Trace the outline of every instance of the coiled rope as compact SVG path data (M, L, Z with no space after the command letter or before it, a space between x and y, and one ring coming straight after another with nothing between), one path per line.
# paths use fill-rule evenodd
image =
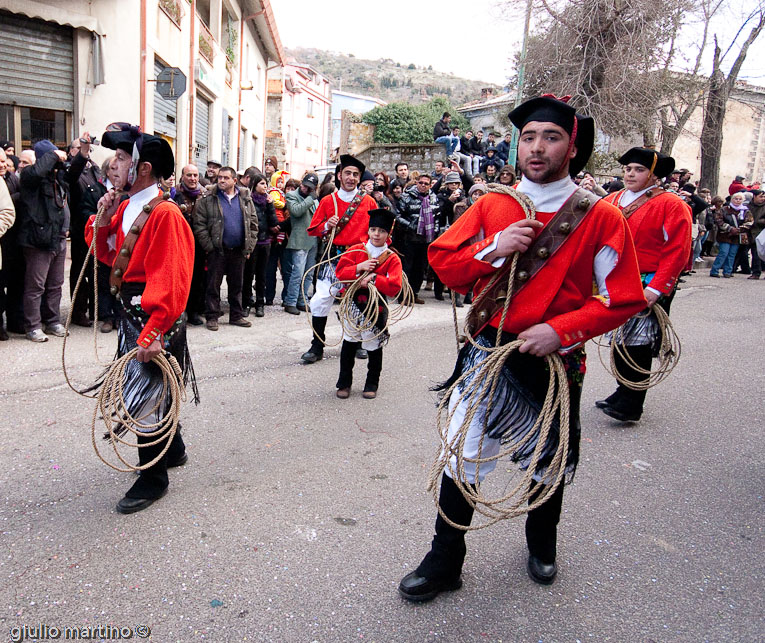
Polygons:
M598 347L598 355L601 363L608 372L615 378L617 382L632 390L639 391L647 390L657 385L667 378L678 364L681 354L681 342L664 308L655 303L651 309L640 314L639 317L647 317L653 311L656 317L661 337L658 358L658 363L655 369L645 369L637 364L629 354L624 343L624 326L620 327L612 332L610 346L608 341L601 338L594 341ZM647 377L639 382L633 382L623 377L617 370L616 361L617 356L636 372ZM609 346L609 358L607 363L603 356L603 350L605 346Z
M77 394L87 398L97 400L91 423L91 439L94 450L101 461L117 471L124 472L138 471L149 468L161 460L169 448L178 427L180 416L180 406L186 399L182 370L175 357L168 353L160 353L152 359L161 371L163 379L162 392L152 408L142 416L135 418L128 412L123 393L125 370L128 362L137 356L138 347L108 364L102 383L95 394L88 393L93 387L79 389L72 382L69 376L66 363L66 348L74 307L70 306L65 325L66 332L63 340L61 360L62 368L67 385ZM93 268L94 310L93 339L96 362L103 364L99 357L97 339L98 300L96 239L100 220L106 209L102 207L97 211L93 224L94 231L87 257L80 272L71 300L75 301L92 255ZM167 442L161 453L153 460L143 465L135 465L126 461L121 454L119 445L141 448L155 445L167 438ZM108 440L117 458L125 468L108 461L99 449L96 428L99 411L107 428ZM168 410L157 422L146 424L141 422L165 406L169 398ZM143 438L157 438L153 442L138 444L137 437L139 432ZM136 436L136 443L129 442L122 437L127 432Z
M360 333L373 330L379 320L381 305L388 309L388 317L385 326L375 334L371 341L383 335L391 325L408 317L413 310L415 297L406 275L402 273L402 288L395 304L391 305L372 283L362 287L363 280L373 272L365 271L356 278L350 285L341 281L333 281L330 287L330 293L340 304L338 315L341 322L349 328ZM337 261L351 250L347 250L335 256L330 255L336 229L333 228L327 240L326 246L318 263L305 271L300 285L304 303L309 301L305 291L306 276L314 269L320 275L320 267ZM361 321L353 310L355 294L362 288L366 288L369 292L368 300L361 313ZM311 312L306 305L307 320L314 336L326 347L335 347L342 343L342 335L338 342L331 344L320 337L313 327ZM342 295L331 294L336 291Z
M487 430L486 422L493 404L502 369L509 356L523 344L525 340L516 340L503 345L500 340L512 297L515 275L519 253L513 255L507 282L507 291L494 347L484 347L476 342L466 325L461 336L458 329L455 299L452 295L453 315L458 347L462 339L487 354L486 358L461 375L444 393L437 408L437 427L440 445L428 478L427 489L431 492L440 515L450 526L467 531L482 529L502 520L522 515L540 506L553 494L564 479L569 441L569 425L570 405L567 375L561 359L555 351L545 357L550 370L550 381L541 411L532 429L523 437L515 441L504 443L497 456L481 457L483 445ZM508 457L523 447L530 439L539 430L537 441L528 466L518 482L509 492L495 498L485 496L478 481L481 465ZM454 523L442 510L439 503L439 482L446 470L467 501L486 520L469 526ZM556 415L559 420L559 440L555 455L539 481L533 479ZM483 413L484 424L476 458L466 458L464 454L465 442L471 425L479 411ZM528 219L535 219L534 203L525 195L505 186L491 184L488 191L508 195L517 201ZM455 413L461 402L467 403L465 417L450 441L448 434ZM473 305L480 303L487 295L501 273L497 272L474 299ZM472 485L466 483L465 462L474 463L476 483ZM459 391L452 410L448 410L454 390ZM540 492L538 481L544 486ZM453 456L456 464L450 463ZM528 501L538 493L533 501Z

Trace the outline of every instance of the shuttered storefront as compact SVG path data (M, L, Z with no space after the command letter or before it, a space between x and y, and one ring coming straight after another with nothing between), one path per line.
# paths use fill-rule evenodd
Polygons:
M158 135L163 135L174 140L177 136L176 118L177 112L177 101L173 101L163 98L158 89L158 83L154 83L155 89L153 94L154 100L154 132ZM154 79L167 67L159 61L155 59L154 68Z
M74 109L73 29L0 11L0 86L2 90L0 102L70 112Z
M3 119L0 123L0 138L13 141L18 150L30 147L36 140L49 139L62 148L69 144L72 114L74 107L73 28L0 11L0 110Z
M206 168L208 157L209 133L210 108L211 103L198 94L195 101L195 147L194 162L200 170L200 174L203 174Z

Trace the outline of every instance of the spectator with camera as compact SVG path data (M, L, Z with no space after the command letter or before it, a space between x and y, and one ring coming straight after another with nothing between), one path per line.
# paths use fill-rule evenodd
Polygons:
M34 145L35 164L23 167L20 173L21 207L19 215L20 225L18 243L23 249L25 260L25 276L23 300L24 325L27 338L34 342L46 342L49 338L42 326L51 334L62 337L66 331L60 319L60 304L66 256L66 239L70 225L70 212L69 208L70 186L77 182L89 158L90 152L90 142L82 143L79 151L70 164L66 165L67 155L48 140L43 140ZM90 137L86 132L82 137L89 141Z

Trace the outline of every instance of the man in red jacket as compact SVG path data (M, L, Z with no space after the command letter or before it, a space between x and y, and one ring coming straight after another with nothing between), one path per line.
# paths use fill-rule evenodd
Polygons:
M358 187L366 166L351 155L340 155L340 187L337 191L323 198L317 207L308 230L309 235L319 237L331 244L329 251L331 262L323 264L319 269L315 292L310 302L313 329L315 334L310 347L301 357L304 363L314 363L323 358L326 322L336 294L332 284L336 284L335 269L341 254L354 244L365 242L369 225L369 211L377 208L377 202ZM325 258L325 254L318 257Z
M104 261L112 244L117 251L110 277L112 292L121 304L117 355L123 355L138 347L137 357L127 365L122 388L127 410L145 425L158 421L169 408L171 400L166 399L163 409L156 406L163 387L163 375L152 359L165 349L174 355L182 368L185 380L192 372L186 341L185 308L190 288L194 261L194 241L192 232L176 204L158 186L159 179L171 176L174 171L174 159L169 143L158 137L144 134L127 124L114 124L102 137L103 146L116 150L116 163L129 199L110 189L98 204L105 209L97 230L96 250L98 259ZM127 514L143 510L165 494L168 486L167 468L185 464L187 457L179 429L165 454L152 466L141 470L138 478L117 506L117 512ZM167 443L166 438L152 445L157 437L145 438L138 434L139 464L148 464L162 453Z
M571 178L583 168L593 149L594 125L592 119L578 114L566 102L547 95L525 102L510 113L510 120L520 131L518 158L524 176L517 189L531 199L536 210L536 220L527 219L522 208L505 186L495 186L430 246L429 263L446 286L460 293L475 292L473 334L480 347L494 346L507 294L511 298L500 341L524 340L523 345L504 362L501 380L490 401L485 399L469 427L464 444L464 470L459 473L453 457L442 476L439 506L452 523L468 526L474 511L452 478L460 474L465 484L478 484L497 464L496 460L485 461L477 469L474 458L490 459L499 453L502 439L526 440L511 459L527 470L539 435L535 425L550 381L544 356L556 351L563 357L569 381L570 406L569 451L566 457L566 477L570 480L576 469L580 436L579 405L584 369L583 342L618 326L646 305L639 281L634 247L627 226L617 209L576 186ZM438 514L431 549L417 568L401 581L398 592L409 601L428 601L442 591L458 589L466 550L463 530L451 526ZM557 574L556 556L557 526L562 508L563 484L543 504L529 513L526 524L529 575L536 582L549 585ZM467 342L447 386L475 367L477 378L488 354ZM541 481L559 443L557 434L548 439L535 471L532 501L547 489ZM487 297L478 296L500 270L496 283L505 286L513 254L520 253L512 294L491 290ZM464 420L468 403L459 401L459 388L450 400L454 412L449 427L449 441L454 439Z
M688 261L691 243L691 208L678 196L659 187L659 180L671 174L675 164L674 159L652 149L635 147L627 151L618 161L624 166L625 189L607 196L605 200L619 207L633 236L648 309L633 317L612 337L612 341L619 341L632 362L645 371L650 370L653 357L657 356L661 338L657 319L651 308L658 303L668 312L680 274ZM607 398L595 403L608 416L621 421L638 421L642 415L646 390L635 390L619 383L615 392ZM615 357L617 373L631 382L640 383L646 381L646 374L634 369L618 352Z

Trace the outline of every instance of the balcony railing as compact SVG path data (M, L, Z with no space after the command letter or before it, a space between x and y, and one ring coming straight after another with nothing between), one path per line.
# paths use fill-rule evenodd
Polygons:
M199 37L199 54L211 64L214 62L216 41L210 31L201 19L198 19Z

